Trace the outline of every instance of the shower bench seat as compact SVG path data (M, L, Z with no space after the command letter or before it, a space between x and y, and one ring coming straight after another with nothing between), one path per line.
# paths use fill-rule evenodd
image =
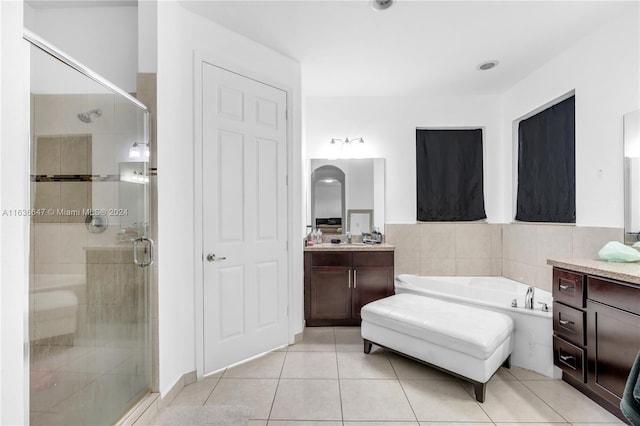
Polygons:
M369 354L373 343L473 383L477 402L484 402L486 393L486 384L501 365L510 367L510 355L513 349L513 321L508 315L422 296L404 293L395 295L369 303L362 308L361 314L362 318L361 331L364 342L364 352Z

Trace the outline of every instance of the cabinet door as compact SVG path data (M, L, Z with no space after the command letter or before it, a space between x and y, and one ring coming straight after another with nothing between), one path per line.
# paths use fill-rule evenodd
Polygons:
M310 297L311 319L349 319L351 316L351 286L350 267L336 266L338 267L311 267L311 284L309 287L311 293Z
M623 310L588 300L587 305L587 331L588 379L589 387L605 399L618 407L624 389L627 377L640 347L640 316Z
M353 273L354 273L353 282L353 294L352 315L354 319L360 320L360 309L366 304L393 294L393 268L389 267L355 267Z

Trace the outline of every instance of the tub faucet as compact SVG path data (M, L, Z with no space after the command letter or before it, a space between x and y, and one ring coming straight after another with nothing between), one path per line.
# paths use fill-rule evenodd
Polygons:
M530 286L529 286L526 293L525 300L525 309L533 310L534 308L534 288Z

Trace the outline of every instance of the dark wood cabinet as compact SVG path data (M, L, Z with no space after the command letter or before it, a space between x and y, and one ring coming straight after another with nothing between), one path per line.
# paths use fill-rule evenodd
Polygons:
M640 285L615 280L588 274L554 268L553 276L554 316L554 336L553 345L555 365L563 369L563 379L584 393L605 408L623 420L619 405L628 375L640 347Z
M305 318L307 326L359 325L361 320L360 315L361 308L368 303L378 299L394 294L394 251L306 251L304 260L305 268Z

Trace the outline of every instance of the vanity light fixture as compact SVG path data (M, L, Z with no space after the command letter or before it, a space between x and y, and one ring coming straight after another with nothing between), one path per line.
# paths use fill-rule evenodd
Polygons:
M336 138L332 138L330 142L332 145L337 143L338 142L345 144L358 143L364 143L364 139L360 137L359 138L349 139L350 138L345 138L344 140Z
M145 161L149 159L150 153L149 145L143 143L138 145L138 142L134 142L132 146L129 150L128 157L130 159L139 159L144 158ZM139 145L143 145L144 147L142 150Z

